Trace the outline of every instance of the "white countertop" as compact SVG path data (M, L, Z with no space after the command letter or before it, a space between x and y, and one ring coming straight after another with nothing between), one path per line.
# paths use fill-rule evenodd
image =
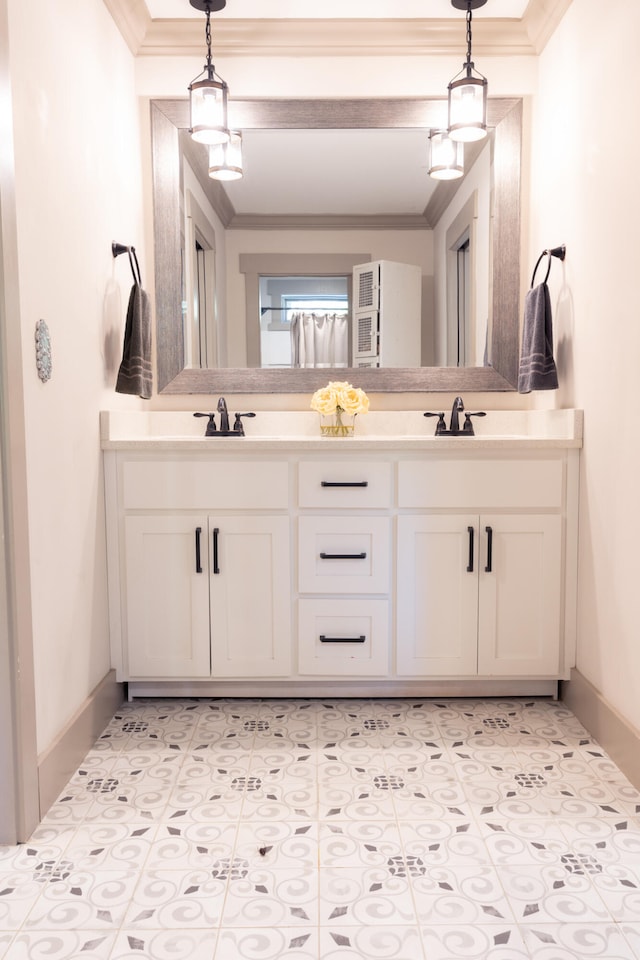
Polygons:
M583 415L581 410L565 409L561 410L487 411L487 417L473 420L476 436L435 437L435 420L424 418L423 411L373 411L357 417L354 438L322 438L319 434L319 417L312 411L259 411L255 418L244 421L246 437L204 437L207 420L195 418L189 411L101 411L101 445L104 450L121 450L203 452L210 448L222 451L289 451L293 450L318 451L331 449L370 451L483 450L578 448L582 446Z

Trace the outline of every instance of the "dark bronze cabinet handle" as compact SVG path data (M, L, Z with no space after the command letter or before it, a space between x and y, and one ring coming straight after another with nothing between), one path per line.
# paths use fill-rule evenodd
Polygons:
M346 481L321 481L321 487L361 487L363 488L368 487L368 481L356 481L352 482Z
M490 573L492 572L492 558L493 536L493 531L491 526L486 526L485 530L487 534L487 563L485 567L485 572Z
M219 552L218 548L219 542L219 528L215 527L213 531L213 573L217 575L220 573L219 564Z
M320 635L319 638L321 643L363 643L367 640L365 635L361 635L358 637L329 637L325 635Z
M468 526L469 544L469 552L468 559L467 572L473 572L474 568L474 526Z
M201 558L201 535L202 529L199 525L195 531L195 543L196 565L196 573L200 574L202 573Z
M365 559L367 555L366 552L363 552L355 554L332 554L321 552L319 557L322 559L327 559L331 560L336 559Z

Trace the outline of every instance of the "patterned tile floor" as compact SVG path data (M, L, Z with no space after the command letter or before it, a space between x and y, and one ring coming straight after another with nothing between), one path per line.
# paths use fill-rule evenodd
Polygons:
M564 705L544 700L149 700L123 705L28 843L0 849L0 960L127 959L166 960L499 960L640 959L640 796Z

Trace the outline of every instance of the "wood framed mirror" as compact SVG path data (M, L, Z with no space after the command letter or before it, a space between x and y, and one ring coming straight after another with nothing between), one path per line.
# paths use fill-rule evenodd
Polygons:
M419 367L380 369L340 368L340 379L351 379L368 392L509 391L516 388L518 360L520 296L520 212L522 100L494 98L489 100L488 124L493 128L493 182L490 293L490 366L466 367ZM182 310L179 131L189 126L187 100L152 100L151 104L157 365L158 392L164 394L257 393L308 393L325 384L331 372L326 369L282 369L242 368L202 369L186 366ZM241 129L428 128L436 124L441 100L411 99L312 100L234 100L234 125ZM443 196L456 185L441 184ZM235 320L244 323L244 316Z

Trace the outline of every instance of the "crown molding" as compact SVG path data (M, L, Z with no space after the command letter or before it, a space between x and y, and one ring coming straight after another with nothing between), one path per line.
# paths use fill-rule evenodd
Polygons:
M538 55L541 53L570 6L573 0L530 0L523 20L533 52Z
M355 229L376 230L424 230L428 225L423 215L319 215L315 214L303 215L275 215L235 214L226 226L231 229L262 230L312 229L317 230L351 230Z
M275 56L298 57L321 56L382 56L462 53L460 21L419 19L413 20L379 19L373 20L351 19L330 20L326 19L235 20L227 19L218 21L215 27L214 42L217 55L236 56ZM203 48L203 26L199 20L152 21L138 53L145 56L200 55ZM533 53L527 32L522 21L485 20L474 23L474 52L485 55L525 55Z
M461 52L460 19L221 19L215 22L215 53L227 56L359 56L454 55ZM151 20L144 0L103 0L134 56L192 56L201 54L203 47L203 28L200 19ZM522 19L503 19L481 18L474 22L473 34L474 52L484 56L539 55L573 0L531 0Z
M153 22L149 14L144 0L104 0L105 5L134 56L138 55L144 45L146 36Z

